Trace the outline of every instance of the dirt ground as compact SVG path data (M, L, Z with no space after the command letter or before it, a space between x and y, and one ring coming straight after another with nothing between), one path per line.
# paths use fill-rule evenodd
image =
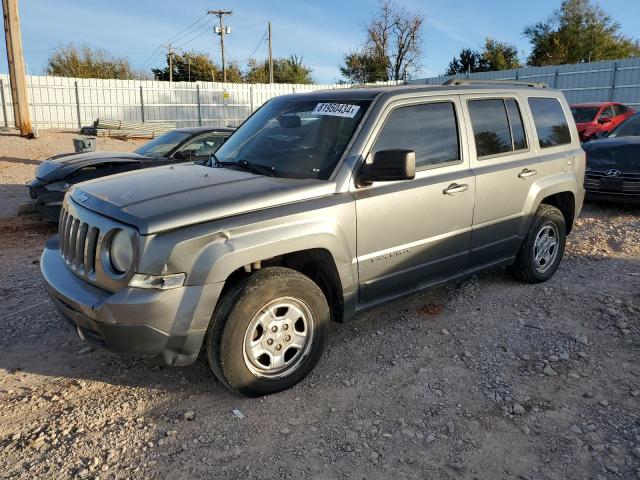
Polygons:
M0 478L114 478L409 479L640 479L640 210L588 203L569 241L563 264L550 282L533 286L517 283L500 269L433 292L372 310L351 323L332 326L328 347L317 369L294 389L254 401L234 396L218 384L202 359L190 367L170 368L89 348L60 320L44 291L38 264L42 246L55 227L35 217L14 217L15 207L28 198L25 186L41 158L71 148L72 134L46 133L31 141L0 133L0 322ZM99 149L132 150L135 143L99 139Z

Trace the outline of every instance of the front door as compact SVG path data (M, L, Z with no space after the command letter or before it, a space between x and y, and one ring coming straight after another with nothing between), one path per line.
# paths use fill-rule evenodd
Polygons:
M416 156L416 176L414 180L395 182L378 182L366 187L354 189L357 217L357 257L360 287L359 304L363 307L432 285L462 273L467 267L474 203L475 185L464 147L460 139L460 106L457 98L430 98L427 100L409 99L390 105L383 116L377 135L366 151L371 155L380 150L399 149L415 150Z

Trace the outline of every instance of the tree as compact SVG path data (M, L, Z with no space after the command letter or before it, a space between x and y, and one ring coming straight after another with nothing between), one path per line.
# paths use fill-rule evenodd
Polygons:
M625 36L620 31L620 24L615 21L597 4L592 4L590 0L563 0L559 9L555 11L553 15L546 20L526 27L523 33L529 40L532 46L532 51L527 60L529 65L534 66L575 63L617 59L640 55L640 45L638 41Z
M445 75L452 75L468 73L482 72L487 71L487 68L485 62L481 53L471 49L463 49L458 56L453 58L449 65Z
M379 0L379 10L371 21L364 25L366 36L365 45L358 51L349 53L344 56L345 65L340 67L342 74L353 82L359 82L363 79L374 78L378 80L401 80L411 76L420 66L419 59L422 53L422 42L421 31L424 19L420 14L409 12L403 7L398 6L390 0Z
M376 56L376 53L372 51L355 51L349 53L344 56L344 65L339 67L341 74L355 83L371 83L379 81L388 81L388 67L387 56Z
M207 54L191 51L181 54L173 53L172 64L173 69L172 76L173 81L222 81L222 73L221 69ZM243 75L238 65L232 63L227 68L227 81L233 83L239 83L243 81ZM153 68L152 72L156 80L168 81L170 79L169 70L170 61L167 54L166 59L167 66L163 68Z
M82 78L117 79L131 79L139 77L134 71L126 57L113 57L105 49L96 49L84 44L77 46L73 42L66 45L59 45L49 56L46 69L47 75Z
M311 75L312 71L309 67L304 65L302 57L298 57L292 54L289 58L273 58L274 83L285 83L308 84L314 83ZM269 83L269 64L267 59L261 62L251 58L248 62L248 68L245 76L245 80L250 83Z
M450 63L445 75L454 75L464 73L470 73L503 70L517 68L521 66L518 56L517 47L506 42L501 42L488 37L485 41L482 52L470 49L463 49L457 57L454 57Z
M512 44L495 40L490 37L487 37L482 54L482 58L486 67L490 71L496 71L520 68L522 66L518 56L518 51L516 46Z

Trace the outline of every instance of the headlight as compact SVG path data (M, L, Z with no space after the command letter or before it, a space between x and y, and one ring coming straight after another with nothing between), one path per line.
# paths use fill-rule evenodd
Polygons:
M111 241L109 254L111 265L116 272L121 273L127 272L131 267L133 259L133 247L131 239L127 232L123 230L119 230L113 237Z
M44 185L44 188L49 191L54 191L65 192L69 189L70 185L67 182L61 181L57 182L56 182L49 184Z

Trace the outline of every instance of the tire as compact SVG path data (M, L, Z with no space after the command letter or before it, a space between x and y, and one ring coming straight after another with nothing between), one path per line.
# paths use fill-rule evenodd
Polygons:
M257 271L232 288L224 295L214 313L206 339L206 353L209 364L217 378L228 388L245 396L254 397L272 394L290 388L307 376L319 361L327 340L330 315L328 303L322 291L312 280L297 271L278 267L269 267Z
M537 283L544 282L552 277L561 262L565 247L566 239L566 224L563 214L554 206L543 204L538 207L527 235L517 255L513 268L513 272L516 278L527 283Z

